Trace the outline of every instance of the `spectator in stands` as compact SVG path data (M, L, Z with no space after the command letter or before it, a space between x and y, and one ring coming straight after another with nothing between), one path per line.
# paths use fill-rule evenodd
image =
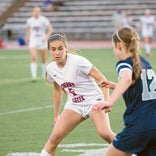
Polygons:
M117 30L121 28L124 24L124 20L123 20L125 17L125 15L120 6L117 6L112 18L112 22L113 20L115 30Z
M154 16L151 15L151 11L148 9L146 10L145 11L145 15L141 17L140 21L139 30L140 31L141 29L141 35L143 39L144 43L144 45L146 53L147 56L151 56L152 55L151 50L151 45L153 37L153 33L155 24L155 21Z
M48 10L51 10L52 8L52 0L42 0L43 9L44 8Z
M44 0L42 1L43 7L44 8L45 8L49 10L56 11L58 10L58 6L62 6L64 2L63 0Z
M26 43L29 47L30 52L31 56L31 61L30 68L33 82L37 80L37 51L39 50L40 52L42 64L42 75L43 79L45 77L46 67L46 51L47 47L46 46L46 42L49 36L52 34L53 30L51 25L49 21L46 17L42 16L41 15L41 11L39 7L34 7L32 13L32 17L31 17L27 19L26 30Z
M124 18L123 21L123 25L129 27L130 26L131 27L135 27L132 16L128 13L126 13Z

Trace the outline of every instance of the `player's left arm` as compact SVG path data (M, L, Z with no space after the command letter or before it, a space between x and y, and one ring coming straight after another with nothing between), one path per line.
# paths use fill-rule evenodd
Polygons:
M53 28L51 24L50 23L46 25L47 32L45 37L44 40L45 41L47 41L50 35L52 35L53 31Z
M113 106L120 96L122 96L125 91L131 86L132 82L132 71L127 70L123 70L120 75L120 78L113 92L112 93L110 98L109 101L110 106Z
M99 82L104 81L108 81L104 75L94 66L93 66L90 71L89 74L89 76L93 77L93 78ZM109 89L105 87L102 87L101 89L103 92L105 100L108 100L109 98Z
M121 72L119 81L116 86L110 97L108 101L106 101L103 103L97 104L93 106L94 111L95 110L100 110L98 111L105 110L105 112L109 112L120 96L129 88L132 83L132 72L128 70L125 70Z

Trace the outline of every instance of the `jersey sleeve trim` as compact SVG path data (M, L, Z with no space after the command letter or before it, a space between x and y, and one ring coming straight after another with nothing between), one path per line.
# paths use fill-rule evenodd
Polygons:
M118 65L117 63L116 70L118 73L118 74L122 71L120 70L124 71L122 70L127 70L127 69L131 71L133 70L131 65L127 63L119 63Z

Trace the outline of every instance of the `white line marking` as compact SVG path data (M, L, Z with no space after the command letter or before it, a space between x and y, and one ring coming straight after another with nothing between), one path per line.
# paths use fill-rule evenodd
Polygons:
M0 60L9 59L25 59L29 58L29 55L25 55L27 54L23 55L10 55L12 56L8 55L2 55L0 56Z
M93 143L80 143L76 144L59 144L59 147L63 148L64 147L69 148L82 147L87 147L85 146L89 147L93 146L102 147L108 147L108 144L103 144L99 143L101 144Z
M0 84L4 84L2 85L12 83L18 83L30 81L31 83L31 78L30 77L28 78L23 78L17 79L19 78L13 79L7 79L3 80L5 79L0 79Z
M60 151L62 151L61 154L62 152L61 156L64 152L69 153L70 153L70 156L72 152L79 152L83 154L75 155L73 156L87 156L91 155L100 156L104 155L104 154L106 151L108 147L108 144L104 144L88 143L80 143L78 144L61 144L60 143L59 148L63 149ZM29 153L24 152L22 153L16 152L18 153L10 153L6 156L39 156L40 154L41 153L27 152ZM76 149L77 147L81 148L83 149ZM91 149L87 147L92 147L92 149Z
M54 106L50 105L45 106L35 107L23 109L10 111L6 112L2 112L1 111L0 116L11 114L15 114L18 113L27 112L39 110L44 109L52 108Z

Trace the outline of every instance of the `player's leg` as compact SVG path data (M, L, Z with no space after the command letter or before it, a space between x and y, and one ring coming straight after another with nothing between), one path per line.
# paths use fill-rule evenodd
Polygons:
M151 56L152 55L151 50L151 46L152 38L147 36L145 37L144 37L145 51L147 56Z
M31 73L32 77L32 80L35 81L36 81L37 77L37 49L35 48L30 48L31 61L30 68Z
M40 50L41 59L42 65L42 77L45 78L46 68L47 67L46 60L46 50L44 49L42 50Z
M106 156L132 156L132 154L123 152L117 149L111 144L108 149L105 155Z
M46 144L43 151L42 150L41 156L54 156L55 152L56 149L58 145L64 137L72 131L78 124L84 120L82 116L81 115L77 113L72 110L68 109L65 109L62 113L55 125L53 131Z
M103 111L99 111L91 110L90 115L90 117L92 121L95 126L98 133L101 137L109 143L111 143L115 136L115 134L111 129L109 120L108 113L106 113Z

